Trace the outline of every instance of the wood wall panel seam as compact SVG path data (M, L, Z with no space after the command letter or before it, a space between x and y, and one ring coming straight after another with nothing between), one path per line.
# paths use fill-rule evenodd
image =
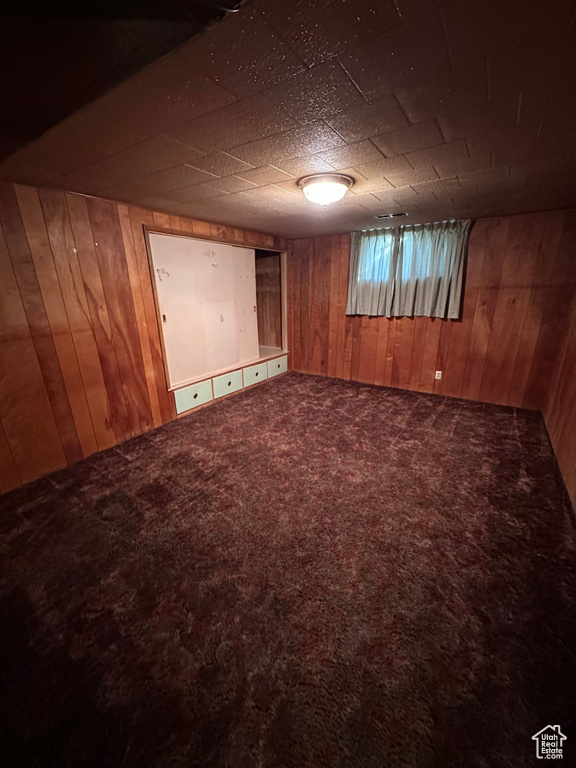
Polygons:
M115 203L90 197L87 202L89 215L96 244L96 252L106 299L110 315L114 345L116 349L122 387L128 415L127 433L132 437L153 427L153 422L136 322L133 297L131 291L117 207Z
M2 288L0 307L0 417L13 458L23 483L33 479L44 472L64 466L67 460L34 345L24 307L2 228L0 223L0 281Z
M547 375L537 360L544 353L548 368L554 365L557 344L552 337L559 329L566 314L576 281L568 253L576 239L567 234L566 212L552 212L483 220L476 223L471 235L461 319L456 321L425 318L358 318L345 316L345 292L343 283L336 288L333 263L339 258L341 280L349 268L349 239L344 252L341 247L345 236L330 236L295 240L293 246L293 268L290 273L295 284L290 290L294 296L293 363L295 369L314 374L356 379L381 385L396 386L516 406L543 407ZM326 283L329 287L328 316L323 322L317 308L323 306ZM324 342L328 350L328 370L322 364L318 352ZM565 286L559 273L572 275ZM443 379L435 380L435 370L443 370ZM548 295L547 305L542 306L542 290ZM548 348L540 351L544 338ZM569 224L576 227L576 215Z
M0 493L4 493L17 487L22 484L22 479L18 470L14 456L3 426L0 418Z
M549 218L546 214L537 214L532 219L535 231L532 235L533 243L526 243L525 247L531 249L531 268L529 292L525 297L526 303L522 327L518 341L517 351L514 362L513 372L507 394L506 403L521 405L524 401L524 395L537 337L536 329L533 321L538 310L535 292L541 278L539 268L541 264L541 257L546 229Z
M570 312L565 321L563 329L563 343L551 381L544 413L545 420L549 435L574 508L576 511L576 417L576 362L576 294L574 294Z
M74 349L75 359L72 363L80 375L80 382L76 382L77 389L70 397L77 429L84 455L89 455L97 450L99 446L96 431L105 430L106 410L101 411L103 405L101 395L101 373L99 360L89 315L88 305L77 254L77 250L63 194L52 190L40 190L40 199L46 230L53 256L54 263Z
M130 283L134 304L138 334L144 367L146 382L154 426L159 426L163 423L150 344L143 298L130 219L129 209L127 205L118 205L118 211ZM180 221L178 217L178 225Z
M419 391L422 372L423 360L425 348L426 328L426 318L422 317L414 318L414 332L409 373L408 388L415 391Z
M551 380L550 376L556 361L555 338L558 325L570 304L574 288L558 281L562 277L566 278L564 266L560 261L561 255L560 251L566 220L566 212L555 212L548 215L548 225L545 243L547 251L547 262L550 266L544 273L541 286L542 314L523 398L523 407L538 408L547 401L547 390Z
M286 252L290 245L285 239L267 235L75 194L2 183L0 190L0 276L3 281L1 312L8 313L0 333L0 382L0 420L6 440L0 435L0 492L61 467L97 449L106 448L176 417L174 397L166 388L144 233L144 226L167 228L186 234ZM3 240L1 221L7 226L12 253Z
M0 215L9 256L17 283L36 354L66 459L70 462L81 459L83 455L54 341L51 333L45 306L28 243L13 185L1 181L0 186Z
M87 413L98 448L107 447L175 417L174 396L167 391L143 227L167 228L194 236L289 252L287 270L289 361L294 370L440 393L545 410L548 428L566 478L574 477L574 430L561 407L550 401L551 396L573 410L576 406L573 345L576 333L568 321L576 289L576 213L563 211L477 221L472 233L462 318L458 321L398 318L354 318L346 316L350 238L347 234L297 240L289 244L281 238L78 195L35 190L3 183L0 189L0 222L7 226L9 243L3 255L0 229L0 267L13 287L5 298L14 308L14 329L10 343L4 334L0 339L0 362L11 368L21 359L29 375L22 395L37 398L35 417L43 420L47 444L38 449L29 432L33 423L18 403L19 381L0 377L0 445L0 457L11 455L0 466L0 487L32 479L93 449L86 442ZM438 383L434 378L434 370L442 365L446 377ZM116 255L113 261L97 252L103 245ZM86 355L81 340L90 338ZM111 269L118 285L111 285Z
M76 346L60 278L54 256L54 250L49 238L46 219L37 189L15 185L16 195L48 320L70 405L76 430L84 457L97 449L92 420L86 397L86 390L81 373Z
M144 226L153 226L153 213L146 209L131 207L130 209L130 217L143 301L146 320L146 326L155 374L157 394L163 423L170 421L176 417L174 398L168 389L158 322L148 252L146 243Z
M112 336L112 332L94 243L94 239L85 199L79 195L65 194L65 201L78 255L78 259L91 326L99 362L101 385L101 406L104 412L102 425L98 419L97 437L99 449L107 448L126 438L127 434L122 432L121 425L127 423L127 413L122 393L117 358Z

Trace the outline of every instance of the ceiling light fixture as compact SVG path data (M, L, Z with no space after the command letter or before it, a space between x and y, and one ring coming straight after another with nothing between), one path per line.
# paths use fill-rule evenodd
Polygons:
M310 175L302 178L298 181L298 185L302 190L309 201L325 206L342 199L348 190L354 183L354 179L348 175L333 173L325 173Z

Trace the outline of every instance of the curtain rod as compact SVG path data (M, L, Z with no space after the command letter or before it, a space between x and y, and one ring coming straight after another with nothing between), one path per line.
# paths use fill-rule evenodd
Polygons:
M424 226L432 224L437 224L452 223L461 220L455 219L449 219L451 220L446 220L429 222L410 224L411 223L403 224L392 225L388 227L379 227L364 229L360 230L362 232L381 231L391 229L396 229L400 227L413 226Z

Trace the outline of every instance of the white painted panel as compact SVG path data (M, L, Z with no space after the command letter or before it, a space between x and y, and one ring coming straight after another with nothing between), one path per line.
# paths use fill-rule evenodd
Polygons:
M218 371L234 365L240 361L239 344L239 338L240 332L235 301L221 301L202 304L204 338L208 341L205 351L207 369L212 372Z
M178 236L150 233L150 240L157 297L163 320L161 324L168 369L168 378L172 387L206 377L223 369L242 365L258 358L258 337L256 312L255 257L254 250Z
M259 345L259 355L261 359L272 357L280 354L283 350L282 348L266 346Z

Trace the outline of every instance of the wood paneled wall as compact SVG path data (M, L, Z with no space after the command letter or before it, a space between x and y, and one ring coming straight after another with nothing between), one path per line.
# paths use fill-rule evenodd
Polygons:
M563 343L544 412L547 428L574 507L576 510L576 296L574 297L571 312L562 335Z
M0 486L2 492L175 418L173 396L167 391L143 229L147 225L250 246L288 250L290 244L278 238L79 195L0 183ZM478 221L472 231L461 321L351 317L345 315L349 259L348 235L295 240L288 263L288 315L291 367L300 371L544 410L552 440L572 494L576 486L575 381L576 308L567 322L576 284L576 211L563 211ZM434 380L434 370L443 370L443 380Z
M167 391L145 242L143 224L238 244L287 250L286 240L98 199L0 182L0 491L5 491L176 418L173 395Z
M576 260L576 211L558 211L476 221L471 234L462 315L458 321L423 318L346 317L350 241L348 234L293 241L288 276L289 333L292 369L304 372L535 409L545 408L564 323L574 291ZM441 381L434 378L435 370L444 372Z

